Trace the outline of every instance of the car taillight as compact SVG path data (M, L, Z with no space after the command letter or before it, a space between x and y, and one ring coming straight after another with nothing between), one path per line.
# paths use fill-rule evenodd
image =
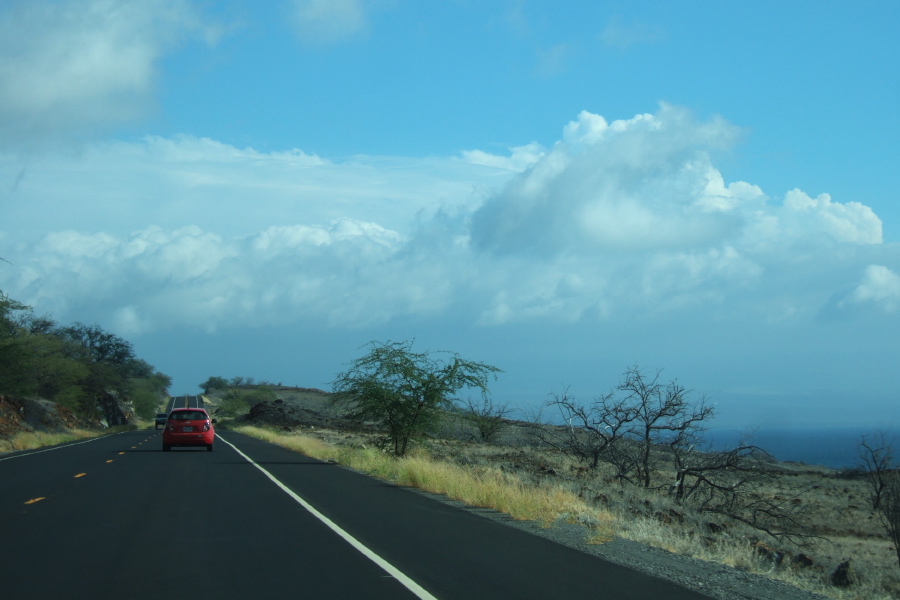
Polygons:
M202 429L203 432L209 431L211 426L209 421L206 421Z

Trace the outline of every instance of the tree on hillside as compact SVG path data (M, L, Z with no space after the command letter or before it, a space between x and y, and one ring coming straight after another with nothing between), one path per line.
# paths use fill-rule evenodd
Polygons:
M615 398L614 392L600 397L586 405L577 401L566 389L562 394L555 394L546 406L558 409L562 417L564 425L555 427L537 420L535 431L541 441L571 456L582 463L592 472L602 464L610 464L616 468L616 477L620 480L627 480L633 468L630 460L622 460L623 451L618 449L625 444L625 435L633 419L633 413L623 400Z
M0 290L0 392L22 396L35 396L56 402L78 412L94 415L105 411L111 421L118 410L110 401L110 391L119 399L133 402L136 412L145 418L152 415L171 380L144 361L136 358L131 343L104 330L97 325L88 326L79 323L69 326L59 326L49 316L35 316L29 307L10 298Z
M199 385L207 395L216 390L226 390L230 385L228 380L219 376L210 376L207 380Z
M682 448L694 445L714 412L704 398L692 400L687 389L673 380L665 383L660 380L661 370L649 376L636 365L626 370L618 386L607 394L599 397L588 405L579 404L567 393L555 396L548 405L559 410L566 427L558 428L537 428L539 434L545 442L584 462L591 469L596 469L603 462L615 467L617 479L650 487L657 464L667 454L659 451L661 447Z
M107 402L108 394L112 393L123 399L128 397L130 390L130 380L141 371L141 364L136 360L131 343L111 333L107 332L97 325L87 325L76 323L70 326L59 328L55 331L55 335L64 342L67 354L69 358L82 364L87 368L87 375L81 380L81 386L85 392L82 410L88 411L99 403Z
M76 323L71 326L61 328L58 334L76 343L80 357L92 364L104 363L113 365L124 370L132 366L134 358L133 348L131 343L111 333L105 331L98 325L85 325L81 323Z
M887 529L897 555L898 565L900 565L900 471L894 469L887 477L880 509L886 529Z
M799 499L800 491L796 490L787 498L775 498L760 491L773 487L782 475L774 466L772 457L759 447L741 441L739 445L727 450L698 449L687 447L671 448L676 480L669 488L670 494L677 503L690 506L701 512L721 515L748 525L777 539L804 545L813 537L802 519L802 504L791 502Z
M58 325L48 317L35 317L30 308L0 293L0 392L22 396L36 396L57 402L74 410L80 410L86 402L87 395L82 384L88 376L88 367L74 358L76 344L57 335Z
M17 328L15 317L16 313L23 311L29 311L30 307L19 302L11 298L0 289L0 338L5 335L10 335Z
M489 443L495 440L506 425L506 420L513 411L508 403L500 404L495 404L491 398L484 396L480 402L469 398L458 407L462 417L473 426L477 434L478 441Z
M776 538L799 542L809 537L799 518L796 505L774 500L759 491L779 477L779 473L771 467L771 457L759 447L744 443L730 450L704 449L703 432L715 413L704 397L693 400L689 391L675 381L662 382L660 370L650 376L635 366L626 370L617 387L587 405L576 402L567 392L553 397L547 406L560 410L564 425L537 423L534 428L541 440L579 460L593 471L603 464L612 467L615 478L621 482L666 490L675 502L691 506L701 512L718 514L744 523Z
M866 479L870 489L870 502L873 509L878 510L881 506L883 495L888 482L889 473L896 467L894 463L892 445L888 439L886 431L879 431L872 435L862 435L858 444L857 452L860 465L867 476Z
M351 410L351 417L364 421L371 421L385 429L384 445L398 456L404 456L412 440L422 436L436 425L444 410L453 409L453 394L464 388L478 389L484 398L488 395L488 379L501 371L497 367L464 359L455 353L443 352L446 360L439 360L426 353L412 352L412 342L369 342L369 353L353 361L347 370L337 375L333 383L338 402L344 402Z
M858 447L858 454L870 488L870 501L873 509L878 512L893 544L900 565L900 465L893 458L893 445L886 432L878 431L873 436L862 435Z
M128 396L131 400L136 414L142 419L151 420L158 411L162 401L168 397L168 389L171 385L171 377L158 371L151 365L140 359L135 359L132 376L128 381L129 389Z

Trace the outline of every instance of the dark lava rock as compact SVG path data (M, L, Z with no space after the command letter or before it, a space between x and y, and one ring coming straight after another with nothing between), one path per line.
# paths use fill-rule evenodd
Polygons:
M856 583L857 576L851 564L849 559L838 565L831 577L832 584L837 587L849 587Z
M256 425L264 425L288 428L303 426L312 426L338 429L355 428L352 423L333 414L323 411L313 410L296 405L292 403L275 401L276 402L262 402L253 406L245 418L246 423Z

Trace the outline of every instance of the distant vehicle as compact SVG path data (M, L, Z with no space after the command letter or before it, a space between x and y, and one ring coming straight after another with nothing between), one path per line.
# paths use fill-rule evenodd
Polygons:
M168 413L157 413L155 419L155 429L159 429L161 427L165 427L168 416Z
M204 409L194 408L179 408L171 411L168 416L162 436L162 448L164 452L170 451L173 446L205 446L208 451L213 451L213 443L215 434L213 425L217 420L210 418L208 414Z

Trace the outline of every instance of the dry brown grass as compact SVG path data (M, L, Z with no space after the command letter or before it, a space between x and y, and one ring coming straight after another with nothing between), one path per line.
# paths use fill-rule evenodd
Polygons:
M64 432L21 432L14 435L7 439L0 439L0 452L5 452L34 449L43 447L100 436L101 432L77 429L72 429Z
M255 427L244 426L235 429L240 432L272 442L316 458L329 460L400 485L413 487L461 501L470 506L494 509L519 520L533 520L548 526L560 518L585 524L595 539L611 538L612 515L606 511L589 505L576 495L559 486L551 485L534 486L526 484L517 476L489 466L472 468L434 459L425 451L418 450L405 457L398 458L364 445L335 445L316 437L279 433Z

